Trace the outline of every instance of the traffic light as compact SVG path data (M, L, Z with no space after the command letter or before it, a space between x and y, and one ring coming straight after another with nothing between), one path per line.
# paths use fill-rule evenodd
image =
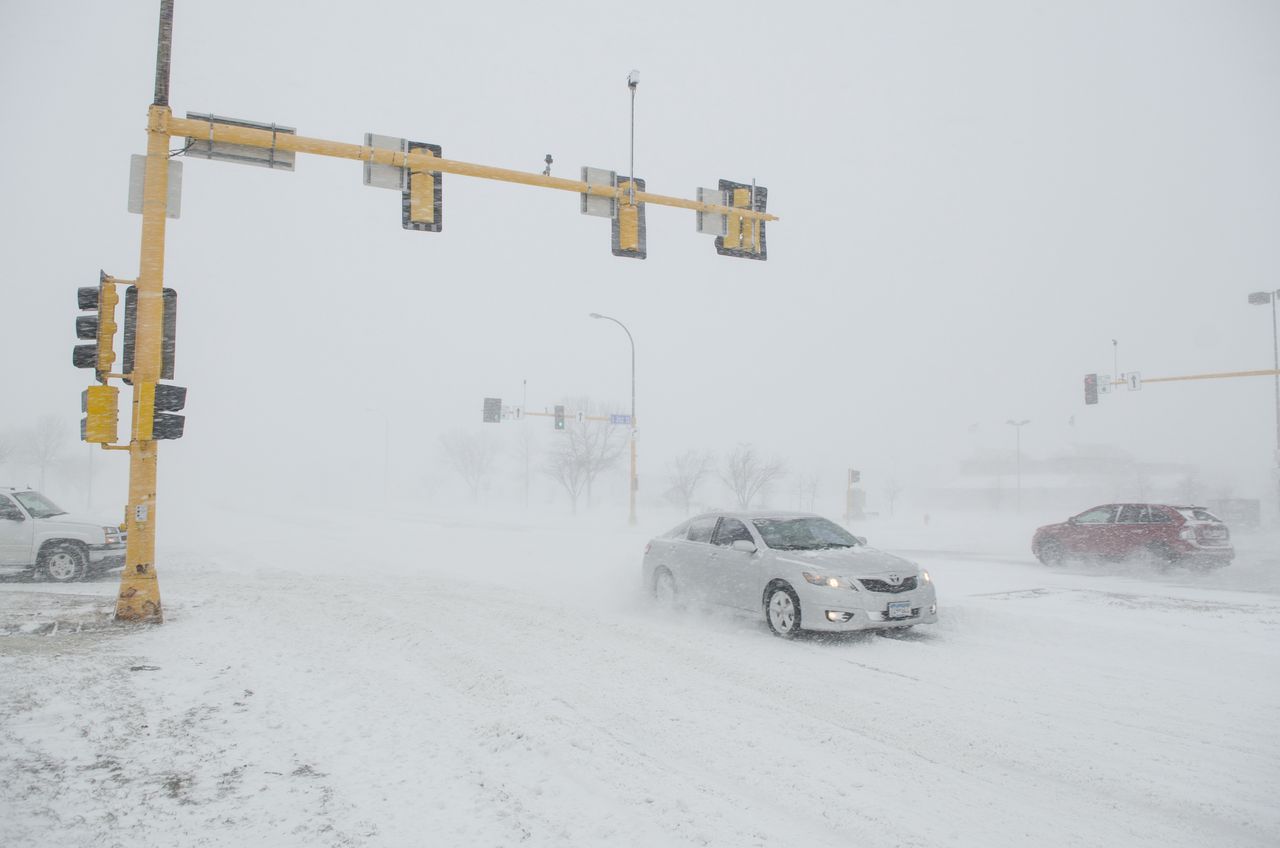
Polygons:
M1086 405L1098 404L1098 375L1095 373L1085 374L1084 381L1084 387L1085 401Z
M402 192L402 225L404 229L421 231L440 232L442 228L442 174L410 168L408 185ZM408 154L416 153L441 158L443 149L440 145L409 141L406 145Z
M554 430L564 430L566 425L565 418L565 407L562 405L556 405L554 408Z
M715 238L715 247L718 254L759 260L767 260L765 222L758 219L748 219L739 214L728 213L726 224L726 235ZM719 190L724 193L727 207L751 209L758 212L765 212L767 200L767 189L755 186L721 179L719 183Z
M500 398L485 398L483 404L483 423L501 423L502 403Z
M109 444L116 442L118 432L118 388L114 386L102 385L89 387L82 392L82 412L87 416L81 419L81 440L92 443Z
M181 438L184 434L185 416L172 414L185 408L187 388L179 386L155 383L142 383L136 390L138 407L137 430L133 437L140 441L175 439Z
M163 320L161 344L161 364L160 379L173 379L176 342L176 290L164 287L162 295L163 299ZM123 364L124 382L133 385L131 375L134 369L137 316L137 286L129 286L125 293L125 303L123 345Z
M647 245L644 203L639 201L634 204L628 202L631 191L631 179L618 177L617 184L620 194L616 207L616 213L612 221L612 252L615 256L644 259L647 254ZM645 188L645 181L640 178L634 178L634 190L642 193Z
M104 385L116 357L113 348L116 329L115 312L119 300L114 279L101 270L99 287L80 287L77 292L78 308L84 311L92 311L97 314L76 317L76 331L78 340L92 340L92 344L76 345L73 350L73 364L79 368L93 368L96 372L96 379Z

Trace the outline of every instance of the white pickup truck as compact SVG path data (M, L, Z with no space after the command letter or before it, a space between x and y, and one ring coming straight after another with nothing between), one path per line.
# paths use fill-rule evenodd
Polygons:
M63 583L81 579L92 573L124 567L126 535L120 528L73 517L35 490L0 487L0 574L32 574L54 582Z

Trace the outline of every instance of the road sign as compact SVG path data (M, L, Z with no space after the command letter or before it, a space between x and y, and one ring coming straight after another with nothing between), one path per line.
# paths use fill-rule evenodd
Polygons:
M502 403L500 398L484 398L482 420L483 423L500 423L502 416Z
M1140 372L1128 372L1123 375L1124 380L1126 381L1128 390L1133 391L1141 389L1142 382Z
M631 416L628 414L610 414L610 425L627 425L631 423Z
M1109 374L1102 374L1098 379L1098 390L1099 394L1110 394L1113 389L1113 376Z
M278 170L294 171L295 151L277 148L276 143L280 135L296 136L296 129L275 124L234 119L215 115L198 114L188 112L186 118L190 121L206 122L210 125L208 137L187 136L183 152L184 156L252 165ZM271 132L271 145L267 147L212 140L215 127L231 127Z
M580 210L582 214L600 217L615 218L617 214L616 198L611 194L600 195L581 193L580 197L581 201ZM591 186L599 186L613 189L617 184L617 176L615 171L587 166L582 166L581 171L581 181Z

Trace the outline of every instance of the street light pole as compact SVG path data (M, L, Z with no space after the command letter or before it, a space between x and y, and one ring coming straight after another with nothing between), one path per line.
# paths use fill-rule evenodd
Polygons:
M1277 331L1277 300L1280 300L1280 289L1267 292L1259 292L1251 293L1248 298L1249 303L1255 305L1270 305L1272 313L1273 333L1273 369L1276 373L1273 376L1275 395L1276 429L1276 451L1274 459L1276 467L1277 483L1277 503L1280 508L1280 335Z
M1021 513L1021 461L1020 438L1021 427L1031 422L1028 420L1015 421L1010 419L1005 422L1015 428L1016 436L1016 507L1018 512Z
M597 313L590 313L590 318L609 320L621 327L628 337L631 347L631 382L630 449L629 517L629 524L633 526L637 525L636 506L637 476L637 460L636 437L637 426L635 396L635 348L634 339L628 328L619 319Z

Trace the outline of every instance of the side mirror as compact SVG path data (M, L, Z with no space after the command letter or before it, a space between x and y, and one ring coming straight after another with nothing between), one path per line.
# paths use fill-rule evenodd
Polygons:
M859 545L863 546L867 546L868 542L866 537L858 536L854 536L854 538L858 543Z
M1074 525L1079 523L1076 516L1073 516L1067 519L1067 524Z
M739 539L733 542L731 546L732 550L748 553L753 553L757 551L757 547L752 541Z

